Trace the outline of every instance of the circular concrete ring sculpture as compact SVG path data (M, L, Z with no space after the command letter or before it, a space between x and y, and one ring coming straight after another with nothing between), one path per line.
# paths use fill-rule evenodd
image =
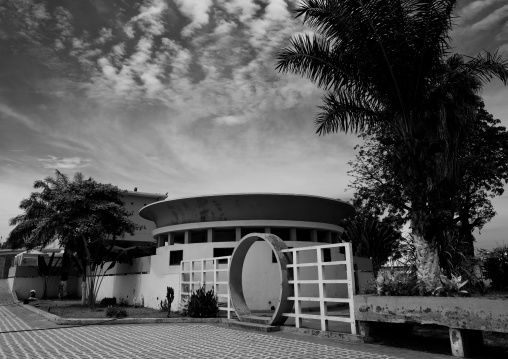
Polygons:
M276 235L264 233L252 233L243 237L233 252L229 272L229 283L231 300L235 311L240 320L250 322L269 325L281 325L288 319L281 314L291 312L294 304L292 300L288 300L288 297L293 296L293 286L288 284L287 265L292 262L290 256L280 251L289 247ZM275 254L280 270L280 275L279 279L281 284L280 289L279 301L271 318L253 316L246 303L243 292L243 284L242 279L244 262L247 254L250 248L259 238L267 242Z

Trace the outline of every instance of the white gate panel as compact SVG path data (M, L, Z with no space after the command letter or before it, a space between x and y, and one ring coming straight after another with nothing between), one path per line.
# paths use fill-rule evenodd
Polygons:
M350 323L352 335L357 333L354 312L354 297L355 283L352 248L350 243L338 243L334 244L294 248L282 250L285 253L291 253L293 263L286 266L293 269L293 279L288 282L294 286L294 296L287 298L294 301L294 313L284 313L284 316L295 318L295 324L298 329L302 324L302 319L308 319L319 320L323 331L328 330L328 321L336 321ZM330 316L327 312L327 307L326 303L347 303L349 306L349 317L344 317ZM347 288L348 298L339 298L327 296L325 284L347 284ZM340 261L324 261L323 249L336 248L340 248L344 248L345 254L345 259ZM341 264L345 266L346 279L325 279L325 268L329 266L334 266L338 269ZM318 297L304 297L300 295L302 284L318 284ZM305 267L317 267L318 278L311 280L304 280L300 279L300 268ZM320 314L313 314L303 313L301 303L305 301L319 302ZM316 261L307 263L299 263L299 253L313 250L316 254Z
M231 260L231 256L225 256L223 257L218 257L202 259L187 260L181 262L181 277L180 281L181 289L181 300L190 298L191 294L201 286L206 286L207 284L211 284L218 298L225 298L226 305L225 307L219 306L219 310L227 311L227 318L231 320L231 314L234 310L231 305L228 280L229 269ZM220 261L227 261L227 265L226 268L220 268ZM212 281L207 281L207 273L212 273ZM225 280L219 280L220 273L224 273Z

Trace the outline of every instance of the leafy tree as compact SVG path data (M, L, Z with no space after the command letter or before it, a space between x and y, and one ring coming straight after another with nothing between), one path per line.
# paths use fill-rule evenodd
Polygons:
M450 53L449 34L451 27L451 14L457 0L373 0L361 1L303 0L294 11L316 34L294 36L290 46L279 52L277 70L299 74L308 78L326 91L320 110L316 117L317 133L324 134L340 131L380 134L373 140L390 140L397 149L389 154L405 165L398 175L403 180L392 188L408 199L403 204L408 205L413 236L424 250L417 252L425 257L418 263L429 263L420 271L430 278L429 284L439 286L439 266L435 266L438 254L437 248L449 235L447 223L453 218L456 184L460 175L458 168L458 148L467 124L474 120L479 99L478 94L484 84L496 76L505 83L508 79L508 62L496 54L486 53L473 58Z
M483 104L480 104L476 120L467 127L463 142L459 149L460 172L457 191L459 196L454 221L458 226L459 235L466 244L472 249L472 242L475 238L471 235L475 229L481 229L496 214L489 199L504 194L504 184L508 182L508 133L505 127L499 125L501 121L492 117L484 108Z
M466 125L464 133L460 140L457 153L458 159L458 174L455 184L454 197L449 201L455 206L451 210L452 215L447 222L442 222L443 230L447 228L448 236L439 246L441 265L449 274L463 261L462 254L473 255L473 231L481 228L496 214L489 199L504 192L503 183L508 181L508 133L505 128L499 125L500 121L495 119L485 111L481 103L475 120ZM411 217L410 199L404 189L406 179L404 175L405 164L399 160L397 144L379 136L379 132L367 132L362 136L366 143L360 147L356 160L350 163L352 170L348 173L354 177L351 187L355 189L358 204L370 208L371 212L379 214L385 211L400 223L407 222Z
M85 300L88 291L88 303L92 308L95 304L95 297L101 282L96 282L99 274L103 274L117 262L112 262L110 266L104 270L105 261L112 259L115 240L122 237L126 233L132 234L140 227L128 218L130 214L125 208L122 199L126 192L110 184L101 184L90 178L85 180L81 173L76 173L73 180L56 170L56 176L36 181L33 187L41 191L32 193L28 199L24 199L20 205L23 213L11 219L10 224L16 226L10 234L8 240L9 244L14 247L23 246L28 249L39 247L43 248L55 240L70 254L74 254L82 270L82 278L87 288L83 288L82 299Z

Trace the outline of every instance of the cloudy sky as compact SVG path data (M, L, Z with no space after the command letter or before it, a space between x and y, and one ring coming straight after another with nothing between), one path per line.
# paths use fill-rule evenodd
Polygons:
M336 134L320 137L314 134L313 118L321 93L306 79L276 73L274 56L277 50L286 45L290 36L305 31L300 20L293 20L290 10L295 1L273 0L53 0L49 1L0 0L0 235L5 239L9 232L8 219L19 213L18 203L29 195L34 181L53 174L55 169L70 174L79 171L99 181L145 192L169 193L170 197L239 192L293 192L350 199L347 161L354 159L357 136ZM456 52L473 55L482 50L508 52L508 5L506 0L459 1L452 39ZM498 216L485 227L478 239L478 246L487 248L499 243L507 243L508 197L504 195L494 201ZM508 90L498 81L485 88L483 95L489 111L508 125Z

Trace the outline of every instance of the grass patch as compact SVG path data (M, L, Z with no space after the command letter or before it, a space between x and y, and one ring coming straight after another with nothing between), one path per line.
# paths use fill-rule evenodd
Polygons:
M29 304L42 310L63 318L107 318L106 314L107 306L102 306L98 305L93 311L86 305L82 305L80 300L39 300L28 303ZM155 309L143 307L123 306L116 306L123 309L127 312L127 318L166 318L167 313ZM179 315L172 312L170 318L179 317Z

